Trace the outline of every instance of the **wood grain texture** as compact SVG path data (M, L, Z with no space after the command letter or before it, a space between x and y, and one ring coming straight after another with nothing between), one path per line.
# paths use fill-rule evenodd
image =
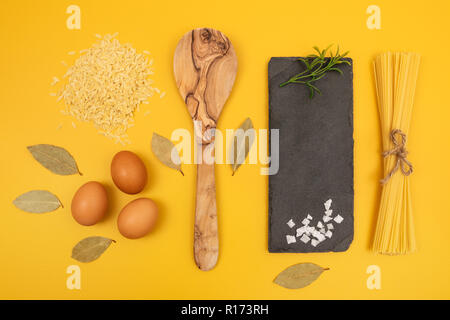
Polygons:
M189 113L194 122L198 122L202 125L194 125L196 142L201 145L202 153L214 140L214 133L220 114L233 86L237 70L237 59L233 46L227 37L219 31L207 28L191 30L180 40L176 49L174 59L174 72L177 86L186 105ZM214 168L214 164L208 164L203 161L197 168L197 183L196 214L194 232L194 255L197 266L202 270L210 270L215 266L218 258L219 248Z
M218 226L217 218L216 197L214 164L203 163L197 165L197 179L196 202L196 210L194 232L194 256L197 266L202 270L206 271L212 269L217 263L219 251ZM207 146L202 146L203 151Z

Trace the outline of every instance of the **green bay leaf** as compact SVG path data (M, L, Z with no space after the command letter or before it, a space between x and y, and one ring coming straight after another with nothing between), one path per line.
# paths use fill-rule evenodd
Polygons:
M253 124L250 118L247 118L234 133L231 148L233 148L231 154L233 154L233 162L231 165L233 171L232 175L234 175L237 170L245 161L252 145L255 140L255 132L253 129Z
M32 190L21 195L16 198L12 203L19 209L31 213L44 213L51 212L57 209L62 205L58 198L53 194L48 191L44 190Z
M323 268L313 263L299 263L301 264L296 264L289 267L283 271L275 278L273 282L283 287L290 289L296 289L305 287L309 285L317 279L321 275L324 270L330 270L327 268Z
M75 161L71 154L63 148L57 146L46 144L37 144L39 145L28 146L27 148L35 159L43 166L52 172L59 175L66 175L81 174Z
M101 256L114 240L107 238L99 236L95 236L91 237L88 237L78 242L72 250L72 254L71 257L76 260L84 263L91 262L97 259Z
M168 139L156 133L153 133L151 145L152 151L159 160L165 165L173 169L178 170L184 177L184 174L181 168L181 160L177 150L172 142Z

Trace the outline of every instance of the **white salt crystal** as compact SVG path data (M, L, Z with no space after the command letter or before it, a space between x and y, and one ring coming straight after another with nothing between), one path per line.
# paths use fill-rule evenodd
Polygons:
M329 230L333 230L334 228L333 224L332 223L328 223L330 224L327 224L327 227Z
M313 235L317 240L321 241L325 240L325 236L321 233L317 231L318 232L313 233Z
M325 234L326 237L331 238L332 236L332 232L331 231L327 231Z
M303 235L305 233L306 229L304 226L303 227L297 228L296 232L296 236L299 237Z
M295 224L291 218L287 223L287 225L291 228L295 226Z
M326 210L325 213L325 215L330 216L332 214L333 210Z
M310 241L310 237L308 237L308 236L304 234L300 239L303 243L306 243Z
M307 219L312 220L313 219L311 215L308 214Z
M321 232L319 233L325 234L326 233L326 229L325 228L321 228L319 231Z
M326 223L332 220L332 218L328 216L324 215L326 216L323 216L323 221Z
M314 232L315 228L313 227L306 227L306 234L309 235L313 232Z
M329 210L331 206L332 203L332 199L328 199L330 200L327 200L324 204L326 210Z
M286 235L286 239L288 244L295 243L296 243L296 239L295 236L290 235Z
M342 217L343 216L337 215L334 219L335 222L339 224L345 219Z
M311 241L311 245L315 247L321 242L315 239L312 239Z
M310 219L309 221L306 217L302 222L303 225L309 225L310 221Z
M319 221L317 224L318 229L319 228L323 228L323 226L322 222Z

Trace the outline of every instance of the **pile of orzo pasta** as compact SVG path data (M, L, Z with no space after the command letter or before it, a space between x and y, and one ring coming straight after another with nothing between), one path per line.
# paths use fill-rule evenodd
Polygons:
M147 99L155 93L159 93L158 89L152 87L152 80L148 78L153 74L151 67L153 61L149 60L147 52L139 53L129 44L122 44L115 38L118 34L102 36L96 35L100 39L88 49L80 51L80 55L68 69L64 77L68 81L62 82L63 86L57 95L59 100L63 100L66 108L62 112L72 116L81 121L92 122L101 134L114 139L118 142L124 143L128 142L127 128L133 126L134 118L134 112L139 109L140 103L148 103Z

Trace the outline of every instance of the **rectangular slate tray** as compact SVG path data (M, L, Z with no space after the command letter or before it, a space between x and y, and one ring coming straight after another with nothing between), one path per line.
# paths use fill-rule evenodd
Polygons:
M280 89L279 85L294 75L304 70L304 65L294 57L275 57L270 60L268 69L269 87L269 129L279 129L279 170L277 174L269 176L269 252L333 252L346 251L353 240L354 228L353 133L353 63L351 59L347 59L352 65L340 64L339 68L343 71L343 76L336 72L330 72L314 84L323 92L310 99L309 89L300 84L290 84ZM331 222L333 231L327 227L322 229L322 235L328 230L332 232L321 242L313 246L312 239L316 239L311 232L321 239L319 221L325 226ZM303 227L302 223L308 215L312 218L307 226L310 240L306 243L300 240L304 234L306 226L300 230L301 236L297 236L297 229ZM325 204L328 199L332 200L329 211L325 214ZM295 237L295 243L288 244L287 235ZM338 224L334 219L338 214L344 219ZM325 215L332 218L326 224L323 220ZM287 223L292 219L296 226L290 227Z

